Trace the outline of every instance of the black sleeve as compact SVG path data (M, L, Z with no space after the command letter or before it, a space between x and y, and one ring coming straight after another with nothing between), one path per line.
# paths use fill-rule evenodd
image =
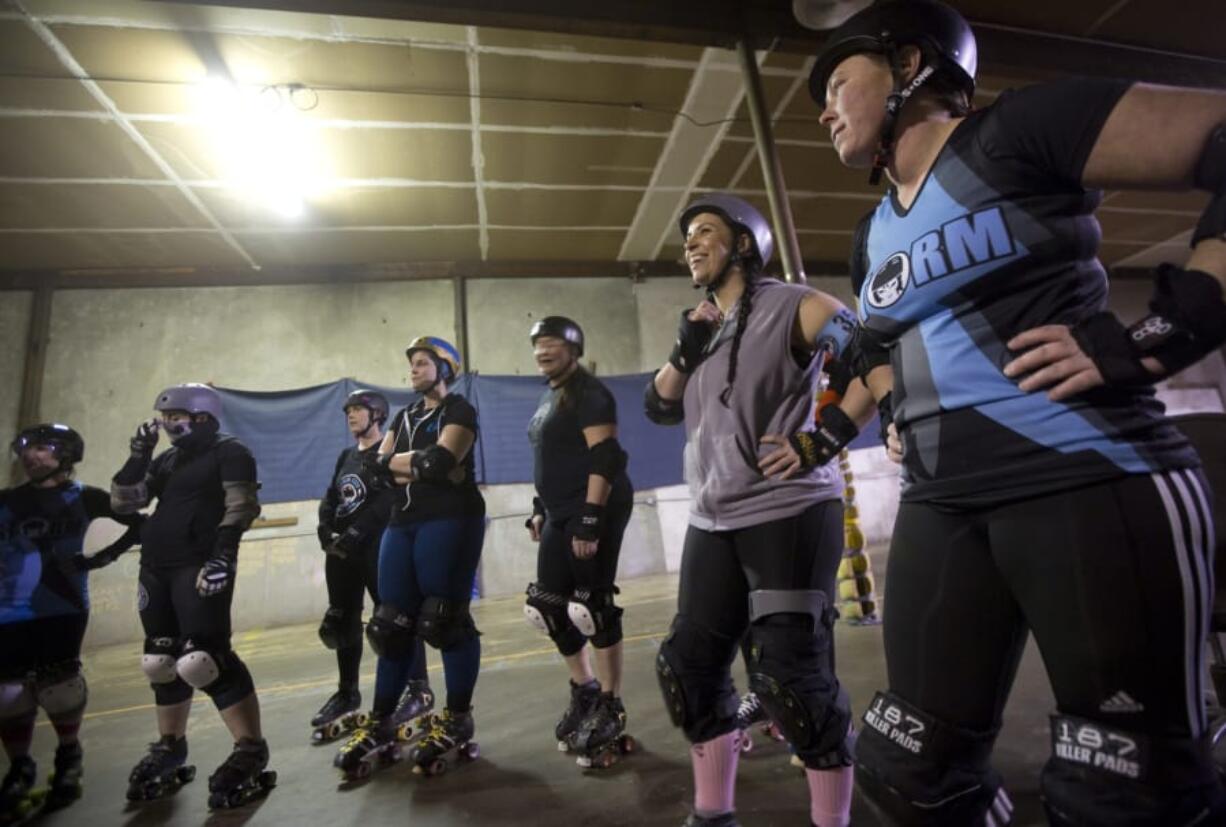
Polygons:
M478 422L476 409L463 397L458 397L448 407L444 427L451 425L457 425L466 429L476 435L478 431Z
M218 459L220 478L222 482L257 482L256 464L253 456L247 448L237 441L230 441L221 447Z
M617 425L616 403L612 393L601 383L594 379L587 384L577 401L576 418L581 429L599 425Z
M320 525L330 527L335 523L335 510L338 503L338 495L336 491L337 477L350 449L346 448L339 453L329 485L320 503L318 511L318 521Z
M858 300L862 286L868 275L869 260L867 250L868 236L875 210L863 216L858 223L854 231L851 251L849 261L849 271L854 294Z
M407 415L407 408L401 408L393 417L390 424L385 433L389 433L393 435L392 453L396 453L411 449L408 447L401 448L400 441L401 433L405 419Z
M152 462L148 467L145 477L146 485L150 501L159 497L165 486L169 472L167 468L172 464L170 458L176 455L175 449L171 448L154 458Z
M1124 93L1132 86L1131 81L1096 78L1067 78L1003 93L985 114L984 125L980 133L982 147L989 157L999 161L1013 161L1035 169L1066 186L1080 187L1085 164L1107 119Z
M138 526L144 522L144 516L138 512L130 514L117 514L112 510L110 493L96 487L85 485L82 490L82 501L87 517L91 520L102 518L110 519L127 526Z

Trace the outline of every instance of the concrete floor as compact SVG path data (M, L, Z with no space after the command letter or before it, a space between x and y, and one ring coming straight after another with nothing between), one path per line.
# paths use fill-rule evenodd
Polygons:
M154 735L151 695L138 667L139 645L114 646L87 652L85 660L92 698L82 734L86 752L86 790L82 801L42 820L53 827L174 824L331 825L369 824L456 825L680 825L689 809L691 781L686 742L668 721L656 684L652 659L675 608L676 577L670 574L622 583L621 603L626 607L626 676L624 694L632 733L639 739L642 750L605 773L583 774L569 757L556 751L551 731L567 697L565 670L554 649L523 622L520 599L488 600L473 608L483 635L484 662L474 704L482 759L435 779L414 776L403 763L385 770L363 785L342 789L331 763L336 746L311 746L307 721L331 691L335 681L335 658L318 643L314 625L252 631L236 638L236 647L250 666L260 692L266 732L281 785L266 799L238 811L208 816L206 777L229 751L229 739L210 703L198 696L190 727L191 761L198 766L199 778L168 799L131 807L124 799L127 774ZM1037 797L1037 773L1048 752L1047 714L1054 706L1033 645L1027 651L996 750L996 764L1005 777L1022 825L1043 823ZM789 766L786 748L756 735L756 748L740 762L737 811L746 827L807 826L807 789L799 770ZM840 622L836 630L840 675L859 713L885 681L880 627L853 627ZM35 753L45 774L53 748L53 734L44 721L36 731ZM864 826L880 823L857 799L852 822ZM371 698L373 657L363 663L363 694ZM430 653L432 684L443 687L437 653Z

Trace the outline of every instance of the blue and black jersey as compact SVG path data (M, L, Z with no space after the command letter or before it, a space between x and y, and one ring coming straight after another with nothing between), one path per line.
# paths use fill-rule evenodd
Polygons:
M909 208L902 207L893 188L857 230L851 265L862 323L890 345L894 376L893 411L904 446L903 499L963 506L989 505L1120 476L1199 465L1187 442L1165 419L1151 388L1099 388L1063 402L1051 402L1043 391L1024 393L1001 369L1015 357L1004 344L1020 332L1046 324L1071 324L1106 308L1107 276L1096 256L1101 234L1094 213L1102 194L1081 186L1082 171L1103 125L1129 84L1110 80L1066 80L1005 93L991 106L966 117L953 131Z
M108 493L74 480L53 488L37 488L29 483L0 492L0 625L88 612L89 604L87 573L74 563L74 558L82 552L84 538L91 520L105 517L133 527L144 521L141 515L117 515L112 510ZM109 547L108 551L123 550L135 542L139 530L131 527L121 540Z

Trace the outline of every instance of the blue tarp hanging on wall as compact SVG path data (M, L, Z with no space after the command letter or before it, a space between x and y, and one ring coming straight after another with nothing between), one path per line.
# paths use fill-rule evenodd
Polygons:
M394 411L416 399L416 394L404 388L388 388L344 379L329 384L287 391L261 392L217 388L224 402L224 430L238 437L254 452L262 485L260 498L265 503L318 499L328 486L338 453L352 443L341 409L348 394L358 388L375 388L387 396ZM526 429L543 393L545 385L539 377L463 375L454 384L453 391L463 394L477 409L480 433L474 449L477 479L482 484L526 483L533 480L533 456ZM683 426L662 427L648 421L643 412L643 389L651 374L600 377L616 398L619 418L619 440L630 455L629 474L636 489L642 490L682 483ZM875 423L866 427L852 448L880 444Z

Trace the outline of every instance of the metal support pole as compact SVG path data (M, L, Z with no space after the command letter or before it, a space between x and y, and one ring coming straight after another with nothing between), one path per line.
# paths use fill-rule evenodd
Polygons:
M741 39L737 47L747 93L747 102L772 214L776 246L780 253L786 280L803 284L806 280L800 250L769 116L767 112L761 79L754 53L747 40Z
M467 285L465 275L453 276L454 316L456 346L461 355L465 372L473 372L474 368L469 348L467 306Z

